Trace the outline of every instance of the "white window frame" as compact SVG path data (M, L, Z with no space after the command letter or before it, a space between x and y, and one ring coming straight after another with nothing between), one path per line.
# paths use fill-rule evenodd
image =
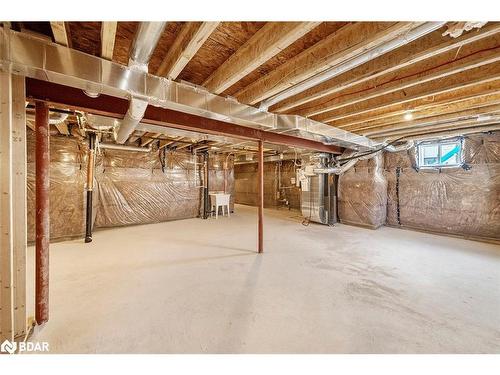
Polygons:
M455 139L436 140L424 141L417 143L417 165L419 169L429 169L452 168L459 168L463 166L463 138L453 138ZM457 164L445 164L427 165L423 164L423 161L421 153L421 147L427 145L438 145L438 161L440 161L442 156L442 145L457 144L461 147L460 148Z

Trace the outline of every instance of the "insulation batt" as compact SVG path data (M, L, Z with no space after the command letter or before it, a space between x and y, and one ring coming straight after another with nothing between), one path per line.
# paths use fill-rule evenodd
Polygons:
M338 215L341 222L347 224L363 226L373 228L377 228L384 224L386 220L387 194L387 181L383 172L384 156L380 153L373 158L358 161L355 166L339 176L338 185Z
M95 171L93 208L94 218L94 228L141 224L195 217L199 216L202 205L202 165L195 171L194 161L201 162L201 156L196 157L186 152L167 152L164 173L162 170L158 152L145 153L115 150L102 150L97 154ZM83 237L85 233L86 173L88 142L73 137L51 136L50 141L50 234L51 240ZM211 155L209 167L210 175L210 190L223 190L226 177L226 190L234 196L234 183L233 158L226 155ZM32 242L35 238L35 142L34 133L28 129L27 201L28 205L28 241ZM227 168L224 174L224 164Z
M470 170L460 168L416 169L416 147L396 153L385 152L372 159L358 162L352 169L339 177L339 217L342 222L375 228L383 224L407 228L482 239L500 239L500 133L470 135L464 137L463 150L463 158ZM397 176L395 171L400 167L399 190L399 202L396 191ZM397 211L399 203L399 222Z
M254 206L257 206L258 196L258 184L257 175L258 163L244 163L235 166L235 191L236 203ZM289 160L281 161L281 181L283 198L288 200L291 208L296 209L300 209L300 189L291 184L291 178L296 178L296 168L293 161ZM276 207L280 205L277 197L278 189L278 162L264 162L264 207Z
M423 169L415 170L416 148L397 153L385 153L386 166L385 173L388 183L387 225L397 226L475 238L500 239L500 133L472 135L464 137L463 150L463 159L470 169L466 171L462 168ZM397 220L396 167L401 167L399 193L400 225Z

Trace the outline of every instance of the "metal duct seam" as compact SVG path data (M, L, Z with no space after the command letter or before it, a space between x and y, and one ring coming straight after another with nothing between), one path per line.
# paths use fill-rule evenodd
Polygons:
M129 67L134 70L148 73L148 64L152 54L166 26L166 22L141 22L136 33L131 50L129 61ZM148 101L132 96L130 99L130 104L119 129L116 136L116 142L120 144L124 144L143 118L148 105Z

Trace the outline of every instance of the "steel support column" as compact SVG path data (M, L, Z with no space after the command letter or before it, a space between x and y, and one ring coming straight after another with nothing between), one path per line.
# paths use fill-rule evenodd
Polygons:
M49 206L49 165L50 161L49 146L49 111L47 103L43 102L36 102L35 110L36 140L36 218L35 216L36 230L35 261L35 317L37 324L42 324L48 321L49 315L49 243L50 229Z
M203 153L203 157L204 163L203 162L204 169L204 173L203 196L204 208L203 213L203 217L204 219L208 219L210 217L211 213L211 206L209 192L209 155L208 151L207 151Z
M258 252L261 253L263 252L263 222L264 200L264 166L263 145L263 141L258 141Z

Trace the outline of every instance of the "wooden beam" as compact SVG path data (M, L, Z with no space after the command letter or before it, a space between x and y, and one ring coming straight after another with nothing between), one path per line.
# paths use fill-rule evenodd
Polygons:
M26 126L32 130L33 131L35 131L35 126L33 122L28 120L26 122Z
M62 122L55 125L58 130L60 134L66 135L70 135L70 134L67 123L66 122Z
M379 137L377 140L384 142L389 142L397 139L404 140L402 139L422 140L427 139L448 138L450 137L450 131L462 135L483 133L485 132L500 131L500 125L497 120L497 122L493 124L484 124L472 126L466 126L464 127L460 126L452 129L442 130L438 130L423 132L412 134L407 134L403 136Z
M163 76L173 80L178 76L187 64L193 57L220 23L221 22L187 22L182 28L179 34L176 38L173 44L157 70L156 75Z
M65 22L61 21L51 21L50 24L54 37L55 42L64 46L69 46L69 41L66 29Z
M436 65L444 61L449 61L455 58L459 47L462 54L464 45L465 46L500 33L500 23L492 23L473 33L467 33L456 39L443 38L440 30L425 36L395 50L387 53L379 57L303 92L286 99L269 108L273 112L287 112L291 109L331 94L346 90L351 87L424 61L432 58L436 61Z
M258 80L236 93L235 97L242 103L255 104L327 69L351 58L386 41L390 40L414 27L413 23L402 22L398 23L378 22L359 22L349 24L300 53Z
M496 114L497 116L491 120L487 121L467 120L458 121L445 124L433 125L423 127L414 129L405 129L377 134L376 137L377 139L384 138L392 139L397 138L404 136L418 135L440 131L448 131L460 129L464 129L477 128L482 127L488 125L498 125L499 127L500 117Z
M143 147L148 145L157 139L157 137L161 135L161 133L145 133L141 138L140 144L142 148Z
M221 93L227 89L271 58L277 54L320 24L320 22L268 22L231 56L212 74L207 78L203 84L209 91L217 94Z
M499 36L497 47L480 52L464 58L458 59L447 64L426 70L420 73L406 74L403 72L398 73L403 77L399 79L393 80L386 78L387 82L374 82L370 81L368 85L360 85L353 87L352 92L344 92L329 95L321 99L319 103L314 102L298 107L294 110L294 114L306 117L315 116L330 111L345 107L395 92L408 89L415 86L420 85L480 67L485 65L497 63L500 59L500 38Z
M415 118L426 117L439 114L450 113L470 108L491 104L495 104L500 98L500 81L455 91L451 94L447 93L441 95L437 95L430 100L426 98L410 103L412 108L407 104L398 105L343 119L334 121L330 123L334 126L351 131L365 126L380 125L396 122L398 118L403 119L405 115L410 109Z
M160 140L159 149L161 149L174 143L175 143L175 140Z
M112 60L114 49L116 32L117 26L117 22L102 22L101 31L101 57L108 60Z
M321 122L329 122L369 112L378 109L390 107L395 105L408 103L420 99L427 98L484 83L488 83L500 79L500 64L489 64L447 77L432 81L426 84L411 87L385 95L380 98L374 98L341 108L326 112L312 118Z
M460 121L473 120L477 120L482 115L488 115L488 114L500 112L500 104L495 104L497 105L486 106L443 115L434 116L427 118L409 121L403 121L398 123L366 129L357 132L367 136L371 136L383 133L402 130L408 130L434 125L447 124Z
M147 108L142 122L174 129L188 130L206 134L225 135L254 141L261 140L265 142L337 154L342 153L343 149L337 146L327 145L320 142L284 134L280 134L247 127L215 119L203 117L166 108L157 107L150 105ZM115 118L122 119L129 108L129 101L125 99L102 94L97 98L90 98L79 89L39 80L26 78L26 92L31 101L42 100L57 107L83 111Z
M442 115L452 114L458 112L474 109L491 105L500 104L500 93L495 94L491 94L475 97L454 103L446 103L429 108L421 109L412 110L413 121L432 117ZM391 116L372 120L359 122L342 126L342 129L345 129L349 131L360 132L364 130L385 126L389 126L398 123L405 122L405 113L396 113Z

